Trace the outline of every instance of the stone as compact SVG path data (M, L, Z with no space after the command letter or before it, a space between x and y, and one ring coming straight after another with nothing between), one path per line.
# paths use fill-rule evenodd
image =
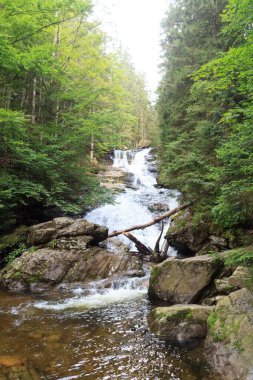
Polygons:
M165 237L167 239L170 246L177 250L178 253L183 256L192 256L193 254L202 255L207 254L211 251L215 251L219 252L229 247L229 243L228 239L218 236L214 235L210 235L210 225L204 224L203 222L198 225L193 227L192 216L189 210L184 210L177 213L171 217L171 223Z
M127 254L116 254L97 247L92 247L85 250L67 250L51 249L47 247L39 249L32 253L27 251L3 269L0 274L0 284L12 290L19 290L42 291L47 290L63 282L70 283L78 282L85 283L119 275L128 275L128 273L142 273L142 264L140 259Z
M217 262L213 256L206 255L188 258L182 260L175 258L169 258L160 264L157 265L152 268L149 285L149 294L151 298L156 298L167 301L169 304L190 303L196 302L200 297L202 291L211 283L214 276L220 268L221 264Z
M248 289L244 288L223 297L217 304L214 310L210 315L208 319L208 332L205 344L205 352L209 361L217 372L221 375L222 379L227 380L244 380L249 379L248 375L253 366L253 295Z
M252 288L253 284L253 274L252 269L248 268L249 267L238 266L231 276L229 277L228 281L230 285L240 289L243 288Z
M0 355L0 365L7 367L21 366L22 362L20 358L21 357L10 355Z
M53 240L56 234L56 231L52 221L44 223L43 223L29 227L29 232L27 241L29 245L39 245L47 243L51 240Z
M204 245L208 239L208 234L207 229L199 229L196 233L192 228L192 219L191 215L188 210L184 210L177 213L171 217L171 223L165 237L168 241L169 245L178 251L178 253L187 256L191 256L195 253L202 249Z
M42 246L49 243L56 244L59 239L66 237L88 236L93 238L92 243L96 244L106 239L108 234L108 230L106 227L91 223L83 219L74 219L62 217L63 218L56 218L51 221L32 226L29 228L28 241L27 239L29 245Z
M207 333L207 319L213 309L212 307L192 304L187 305L176 305L168 307L158 307L151 311L148 316L148 322L150 330L154 334L172 341L176 341L180 343L205 338Z
M57 249L70 250L84 250L87 248L91 247L94 241L94 237L90 236L75 236L73 237L69 236L71 237L63 237L55 240L53 243ZM50 242L49 245L50 247Z
M205 298L205 299L202 304L204 305L211 306L216 305L218 301L219 301L225 296L219 295L217 296L211 297Z
M230 278L225 277L221 279L216 279L214 280L215 286L218 292L222 294L228 294L237 289L236 288L236 287L230 284L229 279Z

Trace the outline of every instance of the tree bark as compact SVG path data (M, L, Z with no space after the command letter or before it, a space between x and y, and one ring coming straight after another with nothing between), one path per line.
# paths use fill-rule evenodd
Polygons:
M144 256L144 255L148 256L152 256L153 252L150 248L147 247L142 243L135 237L131 234L127 232L124 232L123 235L125 236L133 242L134 242L135 245L139 253Z
M141 225L136 225L132 227L122 230L114 231L110 234L108 235L108 239L109 238L120 235L120 234L124 234L131 231L139 229L144 229L157 223L161 221L166 218L167 218L176 213L190 206L191 204L192 203L188 203L181 206L175 208L155 218L149 222Z

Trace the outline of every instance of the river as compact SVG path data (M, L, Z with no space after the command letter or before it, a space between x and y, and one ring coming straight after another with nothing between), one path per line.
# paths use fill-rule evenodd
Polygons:
M93 283L87 289L79 288L68 291L60 291L43 294L18 294L1 291L0 325L1 331L0 360L0 380L55 379L60 380L83 379L96 380L126 379L137 380L206 380L214 378L202 354L202 346L194 347L179 347L158 339L149 332L146 320L147 314L153 306L147 296L147 278L120 279L108 289L99 289L99 284ZM150 211L150 205L160 203L172 208L177 204L176 198L170 196L167 190L156 187L155 174L150 169L151 156L149 148L133 153L116 151L113 166L121 167L130 175L132 184L116 197L114 205L106 205L98 208L85 216L88 220L106 225L112 230L148 221L153 218L154 212ZM159 225L134 233L145 244L153 248L159 232ZM171 248L168 254L176 254Z

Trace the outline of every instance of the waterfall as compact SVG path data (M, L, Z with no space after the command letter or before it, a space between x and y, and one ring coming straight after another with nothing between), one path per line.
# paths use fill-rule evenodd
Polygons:
M169 197L167 190L155 187L156 183L155 174L150 172L147 159L152 157L150 155L151 148L147 148L136 152L115 150L114 152L113 165L114 168L119 168L132 175L133 188L126 188L124 192L120 193L115 199L115 203L102 206L88 213L85 217L88 221L107 226L110 231L127 228L137 224L142 224L153 219L155 214L150 211L150 206L155 203L160 203L165 204L170 208L176 207L177 201L175 197ZM154 225L142 230L137 230L132 233L144 244L153 249L160 232L160 226ZM119 236L120 240L129 245L131 249L134 248L132 243L129 244L129 240L123 236Z

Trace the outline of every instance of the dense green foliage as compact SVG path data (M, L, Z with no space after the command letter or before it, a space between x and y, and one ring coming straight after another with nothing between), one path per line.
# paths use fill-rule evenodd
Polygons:
M251 0L205 1L176 0L164 22L164 75L159 91L158 107L164 145L161 168L161 181L171 187L179 189L182 193L182 198L193 201L194 220L197 224L201 221L209 224L211 228L222 232L226 229L234 229L252 224L253 218L253 106L253 68L252 64L253 52L253 4Z
M94 202L90 190L98 196L99 187L94 180L96 158L113 149L125 146L130 147L147 144L150 132L148 126L155 125L154 114L147 94L142 76L136 73L128 57L121 52L113 53L108 51L106 43L107 38L98 27L97 23L90 19L92 5L90 0L0 0L0 79L1 83L0 98L0 181L1 185L0 202L0 223L2 230L33 217L37 220L42 210L50 208L69 213L80 211L85 204Z

